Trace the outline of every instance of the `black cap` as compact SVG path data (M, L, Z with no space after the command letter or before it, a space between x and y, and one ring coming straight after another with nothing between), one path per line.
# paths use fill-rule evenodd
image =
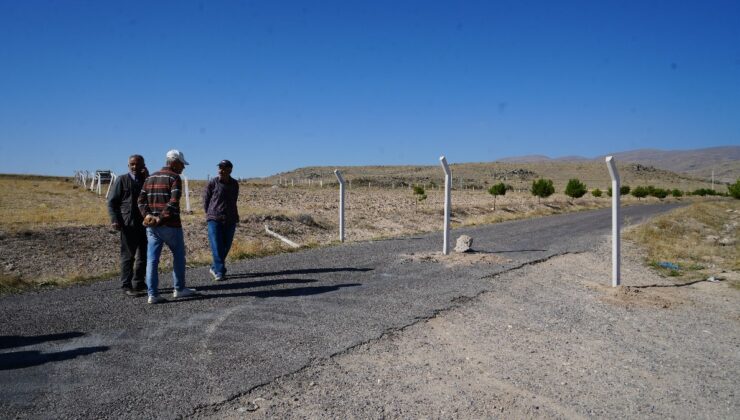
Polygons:
M220 168L224 168L226 167L233 168L233 164L228 160L223 160L219 162L217 166Z

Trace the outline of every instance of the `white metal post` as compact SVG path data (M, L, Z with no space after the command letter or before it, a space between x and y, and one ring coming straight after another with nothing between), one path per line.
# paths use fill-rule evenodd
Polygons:
M619 286L621 282L620 263L620 239L621 223L619 215L620 209L620 180L615 161L612 156L607 156L606 161L612 181L612 286L615 287Z
M338 169L333 171L339 183L340 192L339 213L339 238L340 242L344 242L344 205L345 185L345 181Z
M449 223L450 217L451 195L451 182L452 184L451 172L446 159L445 156L441 156L439 160L445 172L445 190L444 213L443 254L448 256L449 252Z
M189 184L188 179L187 177L183 175L182 177L184 181L185 196L186 208L186 212L190 214L191 210L189 195Z

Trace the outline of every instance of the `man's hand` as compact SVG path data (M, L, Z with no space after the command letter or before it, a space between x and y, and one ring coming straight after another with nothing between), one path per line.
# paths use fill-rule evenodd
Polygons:
M160 222L160 218L151 214L149 214L145 216L143 223L144 226L148 227L152 227L157 226Z
M121 229L121 227L119 223L117 222L113 222L111 225L111 227L113 230L120 231Z

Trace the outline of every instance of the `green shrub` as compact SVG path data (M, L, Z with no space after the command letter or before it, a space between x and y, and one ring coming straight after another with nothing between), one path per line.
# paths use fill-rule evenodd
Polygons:
M650 195L659 199L664 199L669 193L670 192L666 190L661 188L653 188L651 192L650 191Z
M625 195L629 194L631 189L630 186L625 185L620 187L620 195Z
M728 194L732 197L736 199L740 199L740 178L738 178L736 182L733 184L728 185Z
M645 197L649 195L649 189L645 187L639 186L633 189L632 189L631 193L634 197L638 198L638 200Z
M713 196L718 194L715 190L707 188L702 188L692 191L692 195L706 196L707 195Z
M602 196L602 191L599 189L597 188L592 191L592 195L597 198Z
M565 194L572 198L579 198L583 196L587 191L586 185L579 180L574 178L575 179L570 179L567 185L565 190Z
M490 194L494 196L494 205L493 209L495 212L496 198L497 196L501 195L505 195L507 190L507 186L503 183L499 183L490 187L488 191L489 193Z
M677 189L674 189L671 191L671 195L674 197L678 198L683 196L683 192Z
M548 179L540 179L533 181L531 192L534 195L538 197L538 204L541 198L546 198L553 194L555 191L552 180Z
M420 202L426 199L427 197L425 190L422 186L414 186L413 188L413 192L419 202Z

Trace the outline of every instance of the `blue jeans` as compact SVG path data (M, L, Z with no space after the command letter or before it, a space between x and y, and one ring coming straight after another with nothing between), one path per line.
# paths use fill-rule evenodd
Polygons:
M146 228L148 241L147 252L146 279L147 290L149 296L157 296L159 280L158 273L158 267L162 250L164 244L166 244L173 254L173 285L175 290L181 291L185 286L185 247L183 229L164 226Z
M236 228L236 224L232 223L226 223L213 220L208 220L208 235L213 259L213 263L211 267L214 272L223 276L226 274L225 261L232 244Z

